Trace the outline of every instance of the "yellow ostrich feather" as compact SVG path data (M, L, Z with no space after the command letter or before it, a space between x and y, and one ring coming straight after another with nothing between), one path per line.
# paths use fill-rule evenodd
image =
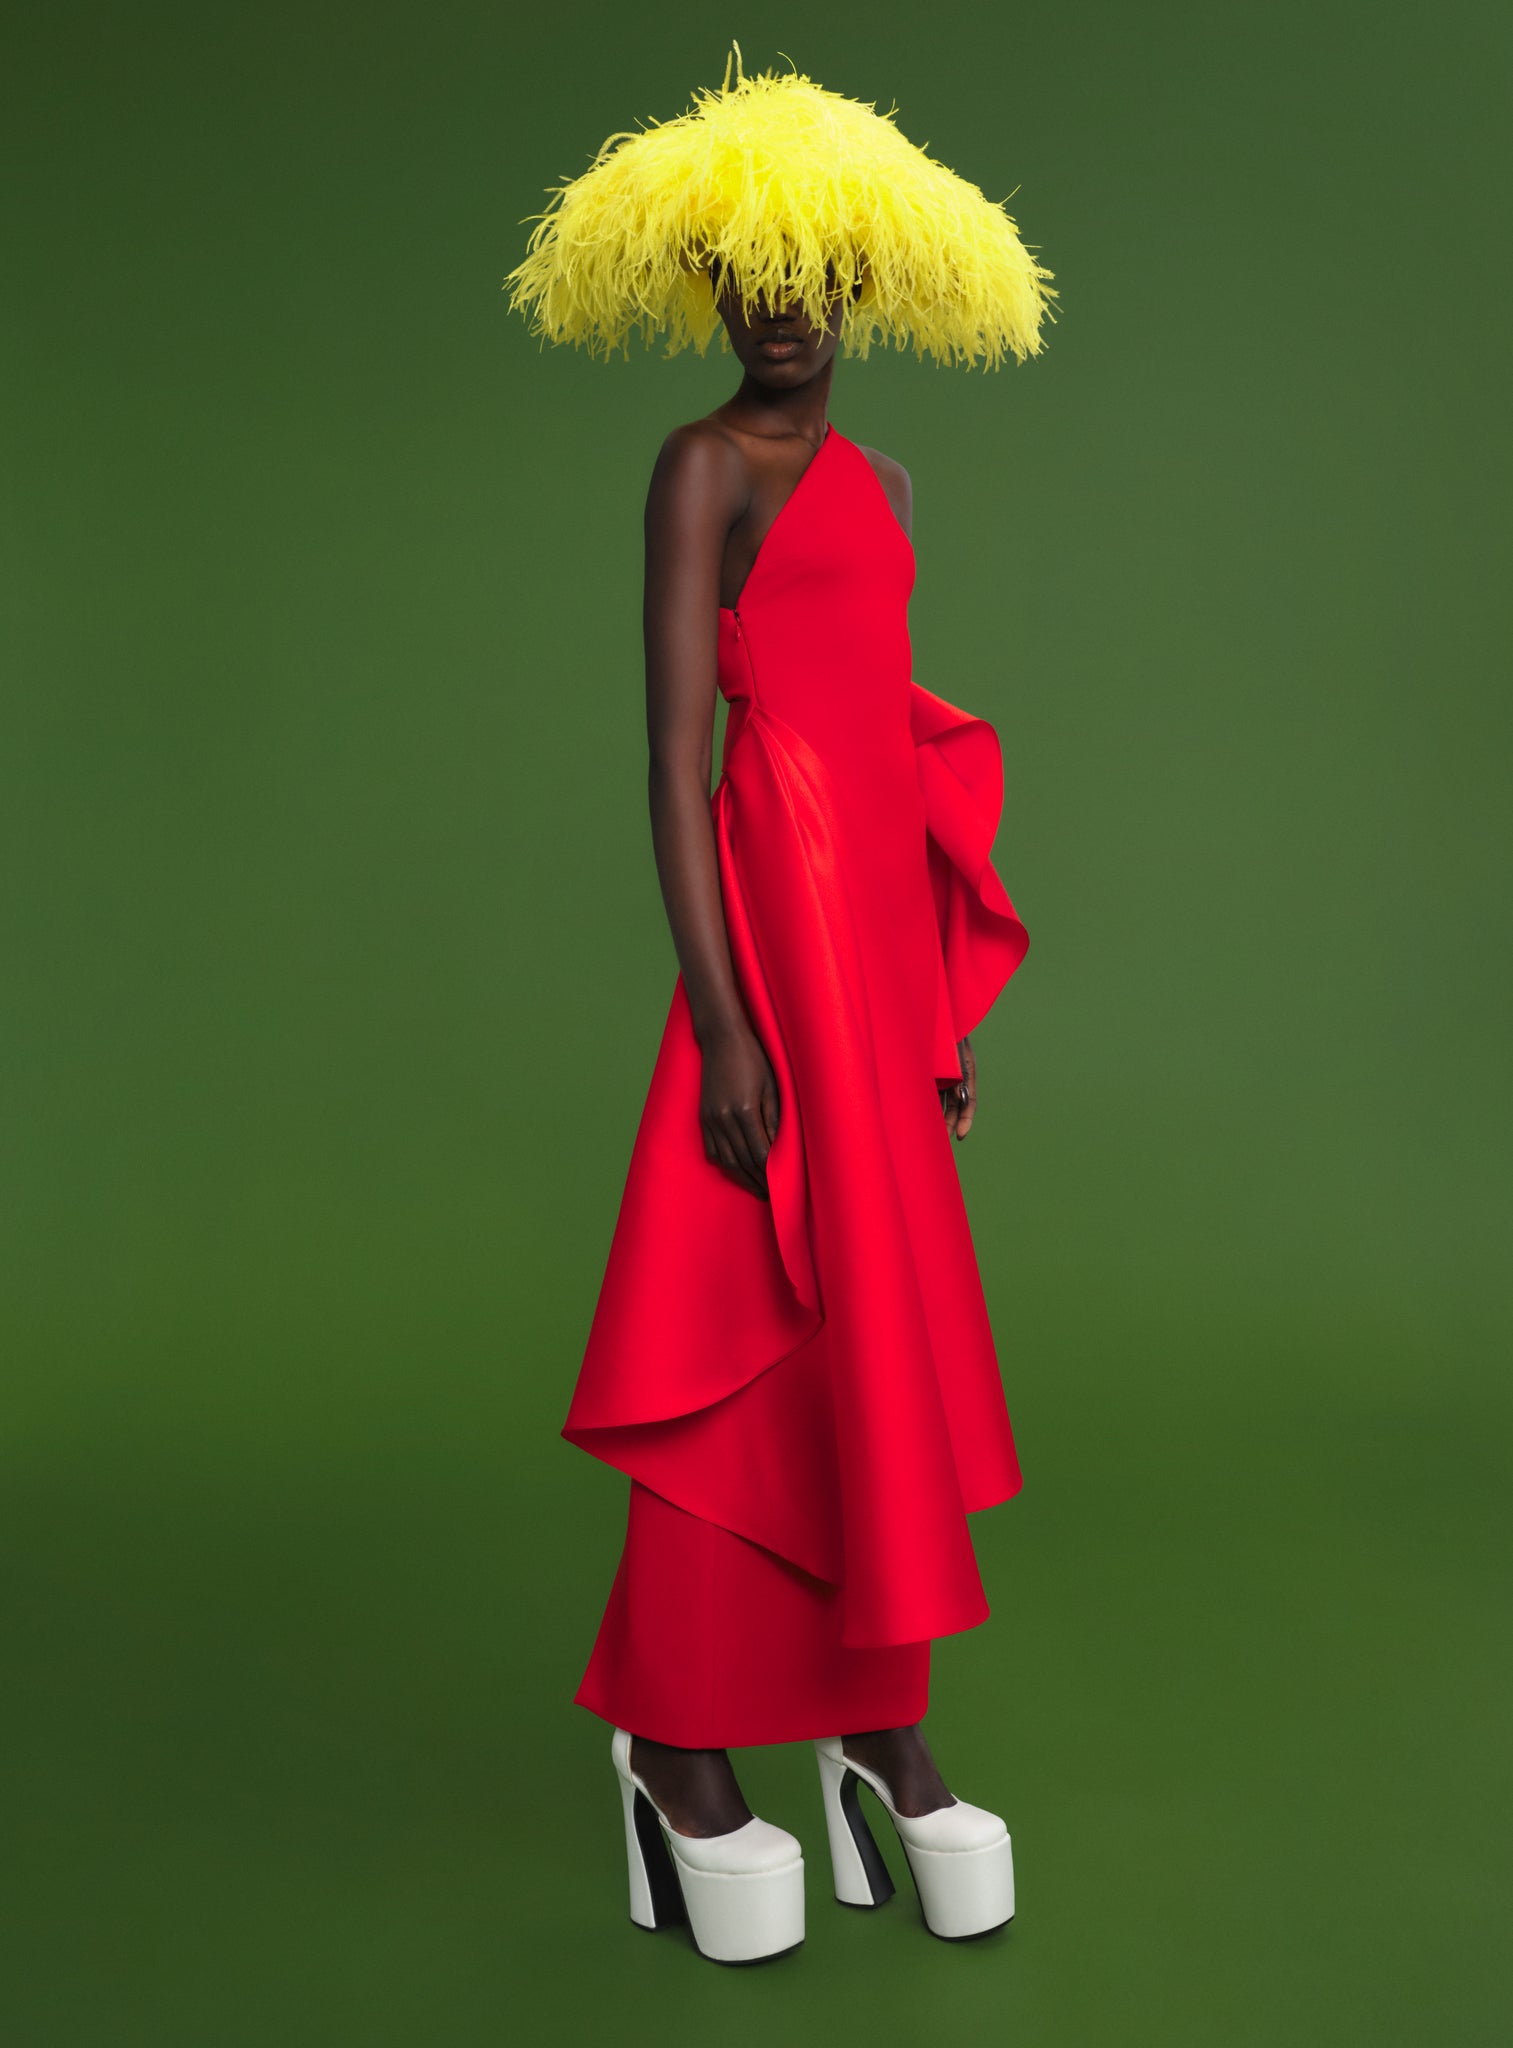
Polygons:
M846 303L841 352L864 358L877 337L948 364L983 360L984 368L1041 353L1041 318L1055 319L1048 271L1035 262L1003 206L909 141L886 115L818 85L801 72L743 74L738 43L719 91L698 88L689 113L607 138L586 172L557 186L529 239L526 257L503 281L534 333L608 358L638 330L647 345L665 328L667 357L692 344L702 356L715 333L728 348L708 273L716 257L728 265L744 307L790 295L818 327L827 317L827 264Z

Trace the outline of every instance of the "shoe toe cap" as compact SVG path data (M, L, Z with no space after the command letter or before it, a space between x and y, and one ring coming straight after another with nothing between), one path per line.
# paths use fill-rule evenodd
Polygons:
M990 1847L1005 1838L1008 1829L1001 1816L958 1799L954 1804L926 1815L900 1820L900 1832L910 1845L930 1851L966 1853Z
M782 1869L802 1859L801 1843L791 1833L755 1817L736 1830L712 1837L691 1837L673 1833L668 1838L675 1854L690 1868L721 1875L757 1875Z

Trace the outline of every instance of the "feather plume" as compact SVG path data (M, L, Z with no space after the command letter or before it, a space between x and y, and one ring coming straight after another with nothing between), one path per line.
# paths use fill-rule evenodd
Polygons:
M1055 320L1048 271L1035 261L1003 206L906 139L889 114L827 90L799 71L744 75L735 44L736 75L717 90L698 88L692 109L677 118L607 137L585 173L547 189L553 198L529 238L526 257L503 281L536 335L608 358L638 331L648 346L665 330L667 357L691 345L702 355L717 332L728 349L711 282L711 265L721 261L749 316L757 299L800 304L811 323L824 327L833 290L846 299L841 352L865 358L875 339L950 363L992 365L1041 353L1041 319Z

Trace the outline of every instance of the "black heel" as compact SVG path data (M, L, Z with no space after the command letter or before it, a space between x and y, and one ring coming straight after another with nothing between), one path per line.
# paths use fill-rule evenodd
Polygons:
M882 1902L892 1891L880 1858L859 1810L859 1785L868 1787L892 1822L907 1861L927 1929L938 1938L962 1941L1006 1926L1014 1914L1014 1884L1011 1840L1002 1817L960 1799L918 1817L898 1812L885 1779L845 1756L842 1737L817 1739L815 1746L825 1804L836 1896L841 1903L861 1907Z
M630 1768L631 1734L616 1728L610 1749L619 1782L627 1857L630 1920L648 1930L686 1922L697 1953L718 1964L745 1964L788 1953L804 1940L804 1867L801 1846L794 1836L753 1815L741 1826L706 1838L676 1833L648 1787Z
M894 1895L895 1887L861 1808L859 1796L860 1784L856 1776L847 1769L843 1775L840 1791L841 1809L855 1845L872 1898L873 1907L885 1903Z
M687 1917L682 1891L656 1812L648 1799L637 1789L634 1799L634 1825L647 1877L655 1928L659 1929L684 1922Z

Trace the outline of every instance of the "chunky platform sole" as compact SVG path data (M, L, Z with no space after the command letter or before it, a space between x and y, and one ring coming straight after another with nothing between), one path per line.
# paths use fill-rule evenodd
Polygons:
M665 1827L652 1801L634 1780L622 1774L620 1780L625 1825L631 1920L649 1932L686 1922L697 1951L707 1959L730 1966L773 1960L798 1948L805 1938L803 1855L778 1865L749 1872L698 1869L678 1853L679 1835Z
M925 1925L931 1933L944 1940L965 1940L998 1930L1014 1919L1015 1903L1012 1845L1008 1833L979 1847L931 1849L908 1840L908 1817L896 1814L875 1775L817 1747L836 1897L843 1904L865 1908L886 1904L895 1889L859 1802L860 1783L866 1782L894 1823L911 1872Z

